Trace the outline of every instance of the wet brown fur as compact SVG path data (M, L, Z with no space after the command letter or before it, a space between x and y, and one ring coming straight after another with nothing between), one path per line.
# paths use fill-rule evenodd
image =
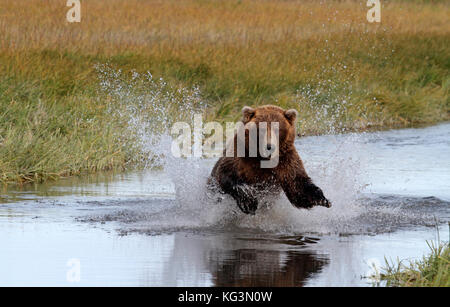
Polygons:
M295 130L296 110L285 110L279 107L270 105L254 108L244 107L242 121L245 125L250 122L257 124L261 122L274 123L279 122L279 164L273 168L260 168L261 158L239 157L236 153L237 136L234 137L234 156L230 157L224 156L219 159L212 170L210 184L215 184L223 193L230 194L237 202L238 207L245 213L254 214L258 206L258 199L268 193L278 193L283 190L291 203L298 208L311 208L315 206L331 207L329 201L325 198L321 189L314 185L306 172L302 161L294 145L296 135Z

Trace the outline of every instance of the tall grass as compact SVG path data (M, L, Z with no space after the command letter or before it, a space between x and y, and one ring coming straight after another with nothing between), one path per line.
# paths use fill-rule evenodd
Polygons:
M162 77L177 88L198 85L209 106L208 119L236 120L243 105L277 104L284 107L295 107L300 111L299 133L306 134L436 122L450 119L450 57L449 1L383 1L381 24L369 24L366 19L365 1L268 1L156 0L142 1L136 0L82 1L82 23L69 24L66 20L65 0L2 0L0 4L0 182L26 182L98 170L123 168L133 153L117 142L113 135L122 128L107 116L105 99L98 96L99 81L94 67L98 63L106 63L124 71L152 72L155 77Z
M381 276L382 280L386 281L387 286L416 287L450 287L450 246L447 244L436 245L432 243L428 243L431 252L432 253L421 260L416 261L406 264L400 261L396 264L392 263L393 264L388 263Z

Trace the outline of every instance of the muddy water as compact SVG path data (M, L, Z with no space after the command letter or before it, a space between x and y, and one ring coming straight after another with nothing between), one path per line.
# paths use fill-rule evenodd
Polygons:
M428 252L426 240L448 240L449 235L447 223L450 219L450 123L425 128L396 130L368 134L310 137L298 139L296 145L311 176L333 203L332 209L318 208L308 211L292 208L284 196L262 204L255 216L246 216L237 211L234 202L227 198L217 201L217 197L206 194L203 185L215 160L168 160L164 171L146 171L115 175L107 174L64 180L54 183L0 191L0 285L119 286L342 286L350 285L371 286L372 280L364 277L372 274L371 265L384 266L384 259L417 259ZM71 275L74 268L79 268L79 280Z

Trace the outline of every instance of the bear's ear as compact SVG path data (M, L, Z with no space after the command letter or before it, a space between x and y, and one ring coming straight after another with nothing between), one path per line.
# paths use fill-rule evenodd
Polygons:
M249 122L253 116L254 116L256 111L255 109L248 106L244 106L242 110L243 117L242 121L245 123Z
M284 114L288 121L292 124L294 123L297 117L298 113L295 109L290 109L286 111L285 110Z

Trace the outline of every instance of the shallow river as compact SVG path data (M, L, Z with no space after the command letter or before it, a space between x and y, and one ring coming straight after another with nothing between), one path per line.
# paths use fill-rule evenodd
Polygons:
M204 192L204 183L215 160L168 161L164 171L147 171L113 175L107 174L62 180L58 182L0 191L0 286L30 285L49 286L326 286L372 286L374 281L367 277L385 265L385 260L414 260L429 252L426 241L447 241L449 237L450 203L450 122L427 128L395 130L373 133L299 138L296 145L310 175L333 203L332 209L316 208L309 211L293 208L284 197L263 205L254 217L238 213L235 203L226 198L220 202L209 198Z

